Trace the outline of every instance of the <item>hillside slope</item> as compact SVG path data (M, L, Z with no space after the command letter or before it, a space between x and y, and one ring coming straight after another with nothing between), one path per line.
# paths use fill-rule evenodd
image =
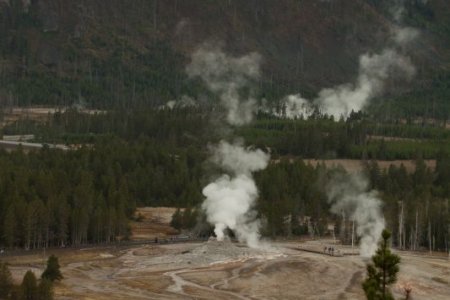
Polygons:
M287 93L298 92L311 96L321 87L343 83L354 78L358 67L358 55L380 49L388 43L390 26L393 22L387 0L300 0L207 1L197 0L135 0L131 1L115 0L104 1L96 0L71 1L67 0L0 0L0 102L4 105L50 104L59 105L78 103L102 107L118 104L125 107L139 103L159 103L178 98L184 94L195 95L199 87L187 81L184 68L192 51L206 41L220 41L229 53L238 54L256 51L263 55L262 92L266 98L276 99ZM421 29L421 38L409 51L419 71L416 87L432 87L437 73L446 78L450 65L450 5L444 0L407 0L405 24Z

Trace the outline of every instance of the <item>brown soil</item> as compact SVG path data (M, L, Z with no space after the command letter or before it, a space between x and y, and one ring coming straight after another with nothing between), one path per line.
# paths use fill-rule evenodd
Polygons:
M170 226L171 219L176 210L175 208L163 207L143 207L137 209L135 215L140 217L143 220L131 222L131 227L132 233L131 240L145 240L157 238L163 238L168 236L175 235L179 233L177 230Z
M25 119L32 120L38 122L43 122L47 121L49 116L54 114L57 112L63 112L68 108L60 107L62 108L54 107L34 106L32 107L14 107L7 109L3 109L4 116L2 121L0 124L0 128L13 123L20 119ZM96 114L105 113L105 111L99 110L83 109L79 111L85 114L89 114L91 115Z

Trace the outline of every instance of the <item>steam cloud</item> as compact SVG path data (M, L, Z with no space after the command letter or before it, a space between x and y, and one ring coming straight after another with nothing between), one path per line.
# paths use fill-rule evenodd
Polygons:
M360 111L368 105L371 99L382 94L387 80L395 76L409 81L415 75L415 69L409 58L401 54L400 49L405 47L418 36L418 32L414 29L407 27L396 27L392 27L391 39L393 46L385 49L379 53L375 54L367 53L359 57L359 70L357 78L353 83L342 84L332 88L326 88L321 90L313 101L308 101L299 94L287 96L284 100L285 111L283 116L288 118L301 117L299 116L310 117L314 110L313 107L316 107L323 113L334 116L335 120L341 117L347 118L352 111ZM395 10L401 12L401 6Z
M258 195L258 191L252 176L252 172L264 169L267 165L269 160L269 156L259 149L255 150L245 149L242 145L236 144L233 145L223 141L214 149L213 161L233 175L223 175L214 182L209 184L203 189L203 193L206 198L202 206L206 213L208 222L215 225L215 233L218 240L223 240L225 235L226 228L230 228L241 242L245 242L251 247L258 247L260 235L259 233L260 223L256 217L256 213L253 209Z
M227 120L229 124L239 126L250 122L257 109L256 101L252 96L251 89L247 99L242 99L240 94L243 88L250 87L252 82L260 77L260 67L261 57L258 53L253 53L237 58L231 57L225 54L221 48L217 45L204 44L193 53L191 62L187 67L186 71L190 78L199 77L203 80L211 91L219 95L222 105L227 109Z
M270 156L258 149L254 150L237 143L231 144L222 140L217 146L212 148L213 154L211 160L228 173L221 176L203 189L203 194L206 198L201 206L207 215L207 221L215 226L214 231L218 240L224 240L226 228L232 229L239 241L244 242L251 247L259 247L260 231L260 223L256 216L254 208L258 195L258 190L251 173L266 168ZM225 109L227 114L226 119L228 124L237 126L249 123L257 109L256 101L252 96L252 83L259 78L261 56L255 52L238 58L227 56L218 45L205 44L193 53L191 62L186 69L188 76L192 78L198 77L202 79L211 92L215 93L219 96L221 104Z
M332 204L331 211L335 214L339 215L343 212L348 215L350 220L356 222L356 233L360 240L360 255L364 257L369 257L373 255L377 248L379 239L385 226L385 221L381 209L382 202L378 197L376 190L367 192L368 182L359 175L354 174L339 178L334 178L330 184L327 193L330 204Z
M389 78L394 71L403 74L408 80L412 77L415 71L409 60L392 49L386 49L382 53L372 55L368 54L362 55L359 60L359 74L356 83L341 85L334 88L326 88L319 92L319 95L315 102L325 114L333 115L336 119L341 116L348 117L352 110L356 112L365 107L372 98L381 94L383 90L385 80Z
M164 104L159 107L161 109L171 109L178 108L195 107L198 105L196 101L192 98L188 96L184 95L183 95L180 100L176 101L175 100L171 100Z

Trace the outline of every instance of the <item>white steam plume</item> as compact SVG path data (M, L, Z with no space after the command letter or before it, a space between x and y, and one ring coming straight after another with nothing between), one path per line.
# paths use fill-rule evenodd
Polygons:
M218 146L214 148L214 153L212 157L212 161L227 171L233 173L234 175L238 175L242 174L250 177L252 172L263 170L267 165L269 157L268 155L259 149L253 150L249 148L244 148L242 144L236 143L232 145L224 141L221 141Z
M170 100L163 105L159 106L159 109L169 109L171 110L175 108L181 108L194 107L198 106L198 103L192 98L188 96L184 95L178 101L174 100Z
M284 100L284 106L285 110L283 116L289 118L293 118L301 116L308 117L313 113L313 107L316 107L323 113L334 116L335 120L341 117L347 118L353 110L356 112L365 108L369 103L371 99L382 94L387 80L391 78L401 78L407 80L411 80L415 73L415 69L409 58L401 54L400 50L412 42L418 35L418 31L412 28L393 25L391 29L391 46L386 48L379 53L375 54L368 53L364 54L359 57L359 71L355 82L339 85L335 87L322 89L318 94L318 97L312 101L302 98L300 94L287 96ZM403 0L396 0L393 10L394 19L399 22L403 13Z
M419 33L416 29L409 27L393 27L392 32L392 39L395 44L399 47L402 47L406 46L412 42L418 37Z
M258 79L260 75L260 68L261 56L257 53L252 53L237 58L228 56L218 45L204 44L193 53L191 63L187 66L186 71L190 78L199 77L203 80L211 91L219 95L222 105L227 109L227 120L230 125L242 125L248 123L252 120L254 112L257 110L256 101L251 94L245 99L241 99L240 90L247 87L251 88L252 81Z
M230 144L222 140L213 150L212 161L228 173L221 176L203 189L204 200L202 207L206 213L208 222L215 226L214 230L218 240L223 240L225 236L225 231L228 227L234 232L239 241L244 242L251 247L260 247L260 223L256 216L254 208L258 195L258 190L251 173L266 168L269 160L269 155L258 149L254 150L245 147L241 144ZM252 95L252 84L260 75L260 67L261 55L253 53L237 58L231 57L226 54L217 46L205 44L193 53L191 62L187 67L186 71L190 78L200 77L211 91L219 96L221 104L227 111L227 124L238 126L251 122L257 109L256 102ZM241 95L247 90L247 98Z
M382 203L378 196L376 191L367 191L368 183L361 175L354 174L338 178L334 178L330 184L327 193L329 202L332 204L331 208L331 212L338 215L344 213L348 216L350 220L356 222L356 233L360 240L360 255L364 257L369 257L374 254L378 246L378 242L385 225L384 217L381 211L381 207Z
M284 103L284 110L281 116L283 116L287 118L294 118L302 116L305 117L311 116L313 112L313 108L310 104L307 99L303 98L300 94L296 94L294 95L290 95L285 98Z
M302 98L300 94L287 96L284 101L285 109L284 117L291 118L302 116L308 117L312 114L314 105L318 107L321 112L334 116L335 120L341 117L347 118L353 110L356 112L366 107L371 99L382 94L386 80L394 76L401 76L407 80L411 79L415 73L415 69L410 60L410 59L400 54L394 49L386 49L378 54L364 54L359 59L359 73L355 82L341 85L331 88L322 89L312 103L307 100ZM395 40L406 42L410 39L409 33L405 31L400 31L394 36Z
M207 220L216 227L214 230L218 240L223 240L225 236L225 230L228 228L234 232L239 241L244 242L251 247L259 247L260 230L260 223L256 216L254 208L258 195L258 191L252 176L252 172L264 169L267 165L269 160L269 155L258 149L257 150L245 149L242 145L236 144L232 145L223 141L214 149L213 161L226 170L232 173L231 175L223 175L215 181L206 186L203 190L203 193L206 198L202 205L207 215Z
M332 88L327 88L320 91L318 97L314 102L318 105L322 112L331 115L338 119L341 116L348 117L351 111L358 111L364 108L373 97L380 95L383 91L385 81L395 72L409 79L414 75L415 70L409 59L401 55L396 51L392 49L388 49L378 54L365 54L360 57L359 62L359 74L355 83L342 85Z

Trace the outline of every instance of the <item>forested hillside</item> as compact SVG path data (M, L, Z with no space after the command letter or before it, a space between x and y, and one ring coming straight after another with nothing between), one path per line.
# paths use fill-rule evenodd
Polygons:
M391 14L392 1L352 0L318 1L314 0L250 1L224 1L176 0L96 1L2 0L0 5L0 101L5 105L28 105L32 104L63 105L77 104L106 108L114 106L127 107L143 104L161 104L185 95L197 97L202 84L188 81L183 70L193 50L206 41L221 41L228 52L238 54L256 51L263 56L263 75L260 80L260 97L276 101L287 94L300 92L305 96L313 95L321 88L344 83L353 79L358 67L358 56L364 53L376 51L385 46L389 38L389 26L396 23ZM449 117L442 115L442 108L448 108L450 47L450 10L445 0L407 0L405 18L402 25L415 27L422 32L421 38L407 51L413 59L418 71L415 84L399 89L392 87L386 97L376 102L391 107L391 113L403 116Z

